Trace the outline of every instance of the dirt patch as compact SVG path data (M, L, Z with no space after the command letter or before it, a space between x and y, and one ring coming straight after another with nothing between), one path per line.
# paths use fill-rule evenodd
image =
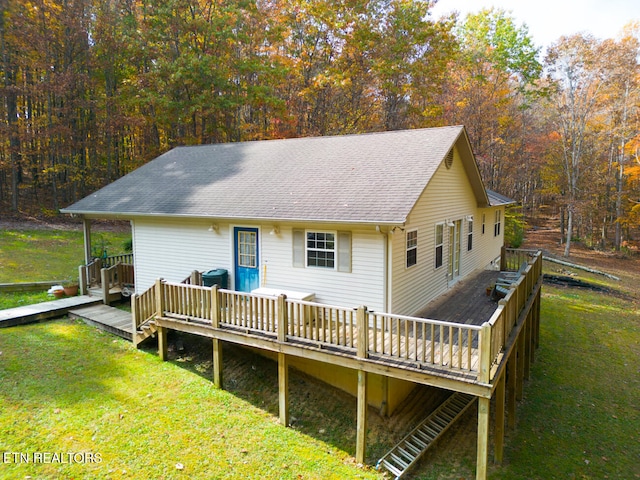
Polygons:
M3 214L0 218L0 229L21 231L28 230L55 230L78 231L82 230L82 220L63 215L52 217L39 217L27 215L9 214ZM120 233L130 231L130 221L92 220L92 231L103 232L113 232Z
M522 248L541 250L545 256L549 256L597 269L620 278L609 291L603 290L603 293L620 294L633 299L640 299L640 253L633 249L622 252L618 252L610 250L599 250L588 247L581 242L572 242L570 257L563 257L564 245L561 241L561 236L558 218L548 217L537 221L535 226L527 230ZM565 276L570 272L567 268L556 265L551 267L553 275ZM590 275L577 271L570 273L589 283L588 278L598 278L598 274ZM605 276L600 277L604 280Z

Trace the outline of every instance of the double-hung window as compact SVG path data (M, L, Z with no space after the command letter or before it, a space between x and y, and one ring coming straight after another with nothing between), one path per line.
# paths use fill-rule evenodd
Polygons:
M501 232L501 212L500 210L496 210L495 214L494 231L494 236L499 236Z
M467 243L467 251L471 251L473 247L473 220L472 218L468 220L468 224Z
M294 229L292 232L293 248L293 267L313 267L336 270L340 272L351 272L351 233L340 231L336 232L311 230Z
M417 264L417 230L413 230L411 231L407 231L406 236L406 266L407 268Z
M435 225L435 268L437 269L443 265L443 255L444 233L444 224L440 223Z
M306 235L306 264L310 267L321 267L333 269L335 267L336 251L336 241L334 233L324 232L313 232L309 231Z

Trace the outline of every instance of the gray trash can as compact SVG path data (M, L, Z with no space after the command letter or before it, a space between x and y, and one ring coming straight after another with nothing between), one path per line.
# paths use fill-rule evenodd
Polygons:
M203 285L208 287L212 287L214 285L218 285L219 288L228 289L228 271L225 269L214 269L203 273L202 276Z

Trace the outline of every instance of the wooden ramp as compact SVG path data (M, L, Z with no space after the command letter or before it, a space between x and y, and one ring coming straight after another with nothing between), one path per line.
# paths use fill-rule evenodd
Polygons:
M99 303L99 304L74 309L69 311L69 317L82 320L89 325L91 325L130 341L132 340L133 330L131 313Z
M93 304L102 303L101 297L81 296L75 296L41 303L8 309L0 310L0 327L8 327L37 322L66 315L70 309Z
M376 465L377 469L384 468L393 475L395 479L400 479L418 460L429 448L472 404L476 397L461 393L455 392L446 400L430 415L379 460Z

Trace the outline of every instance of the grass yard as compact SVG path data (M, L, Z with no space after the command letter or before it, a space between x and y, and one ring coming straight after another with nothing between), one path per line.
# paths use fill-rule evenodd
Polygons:
M46 229L0 230L0 283L12 283L46 281L78 281L78 266L84 264L83 239L82 231L79 226L77 230ZM108 231L110 232L93 232L93 244L96 252L104 247L109 254L124 253L123 243L131 237L129 232ZM21 293L0 293L0 309L4 309L42 302L48 300L46 292L25 292Z
M375 472L357 467L349 454L318 439L279 425L275 416L226 391L216 389L210 380L172 363L161 363L156 356L133 348L129 343L79 323L64 320L0 330L0 395L3 413L0 417L0 452L85 452L100 456L101 463L0 463L0 478L120 478L159 479L190 478L214 479L382 478Z

